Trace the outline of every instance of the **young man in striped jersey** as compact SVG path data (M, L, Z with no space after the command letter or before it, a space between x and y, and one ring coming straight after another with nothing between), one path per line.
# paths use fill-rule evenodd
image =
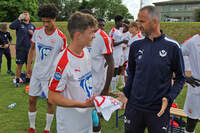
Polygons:
M36 57L34 65L33 71L30 82L29 97L29 110L28 114L30 123L30 128L28 129L28 133L34 133L36 132L35 127L36 111L37 97L41 95L42 92L44 92L48 99L48 82L50 78L50 76L52 72L52 65L59 53L60 52L66 47L66 38L65 36L55 25L56 18L58 14L58 10L54 4L44 4L39 7L38 12L38 16L42 19L43 25L42 27L36 29L31 40L32 42L28 57L27 72L30 76L31 67L31 63L33 59L34 52L36 51ZM46 116L46 126L44 132L45 133L50 133L50 128L54 115L54 105L53 105L48 102L47 101L48 107L48 108Z
M122 22L123 18L123 17L119 15L115 16L115 27L112 28L109 34L111 37L113 41L113 50L114 66L115 70L114 71L114 75L112 79L111 86L111 91L115 91L114 90L116 87L118 83L119 79L119 75L121 74L123 67L122 63L121 65L121 61L123 54L123 50L122 48L123 44L128 44L128 40L122 38L122 31L120 31L121 26L122 28L123 20Z
M71 38L71 42L67 48L62 52L61 52L56 60L54 68L54 73L52 76L49 87L49 102L58 105L56 113L57 127L57 133L92 133L92 117L91 112L95 109L90 107L94 106L92 101L94 98L92 92L93 91L92 82L91 61L89 53L86 47L91 45L95 34L97 23L96 19L91 15L83 13L77 12L72 14L68 21L68 30Z

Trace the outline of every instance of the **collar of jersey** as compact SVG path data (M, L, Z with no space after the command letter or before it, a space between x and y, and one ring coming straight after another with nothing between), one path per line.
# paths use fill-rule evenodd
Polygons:
M66 49L74 56L80 58L84 57L84 50L82 50L82 55L77 55L74 53L68 48Z

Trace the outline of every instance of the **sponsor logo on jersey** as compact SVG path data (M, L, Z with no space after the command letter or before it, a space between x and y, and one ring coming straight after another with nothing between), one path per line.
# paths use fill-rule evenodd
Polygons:
M59 72L55 72L54 77L55 80L60 80L62 78L62 74Z
M38 47L41 58L41 60L44 60L46 56L47 57L49 55L53 48L54 47L48 46L47 46L38 42Z
M164 50L160 50L159 53L161 57L165 57L167 54L168 53Z
M81 88L85 91L89 99L92 95L92 73L90 72L86 74L80 78L79 79Z
M138 58L139 60L142 59L143 54L144 52L143 51L145 50L139 50L138 53Z
M93 47L87 47L89 54L91 52L92 48Z

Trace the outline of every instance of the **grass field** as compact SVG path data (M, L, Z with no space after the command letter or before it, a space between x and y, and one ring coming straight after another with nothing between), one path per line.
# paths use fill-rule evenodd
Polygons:
M28 115L27 116L28 106L28 96L25 92L25 85L21 85L19 88L15 88L15 86L12 82L12 81L14 77L11 76L6 73L7 69L5 57L3 57L2 70L1 74L0 75L0 133L25 133L29 126ZM42 133L43 129L45 126L45 121L46 107L47 107L45 99L39 98L37 107L38 111L37 115L36 122L37 133ZM103 120L102 121L102 133L123 133L124 128L123 127L123 120L119 118L119 126L117 129L115 126L115 114L113 114L111 119L107 122ZM179 108L183 108L184 103L186 94L186 86L182 91L181 93L176 100L179 106ZM55 117L51 129L52 133L56 133L56 122ZM8 104L15 103L16 101L17 106L11 109L7 109ZM15 60L13 57L12 62L13 64L11 69L15 71ZM198 124L196 129L197 133L199 133L200 131L200 125ZM118 113L123 114L123 110Z
M6 62L5 58L3 58L2 71L0 75L0 133L25 133L29 126L27 111L28 111L28 96L25 92L25 85L21 85L19 88L15 88L15 85L12 83L13 77L7 74L6 71L7 71ZM200 33L200 23L161 23L161 27L164 31L166 33L171 36L177 40L181 43L182 42L189 37L195 34ZM45 99L39 98L37 107L38 111L37 115L36 122L37 133L42 133L43 129L45 126L46 102ZM109 120L111 121L106 122L102 119L102 133L123 133L123 121L121 118L119 121L119 128L115 128L115 114L113 114L111 119ZM187 89L185 87L183 90L176 100L179 106L179 108L183 108ZM68 23L64 22L59 22L55 24L59 27L59 29L62 31L67 35L69 42L69 37L66 28ZM107 33L112 28L113 24L114 23L107 23L105 28ZM8 105L15 102L16 102L17 106L12 109L7 109ZM55 118L54 121L52 125L52 133L56 133L56 127ZM15 58L13 58L12 61L13 62L12 69L15 73ZM14 42L12 43L15 43L15 31L11 30L10 30L13 37ZM200 133L200 126L199 123L196 129L197 133ZM38 27L42 25L40 22L33 23ZM120 114L123 114L123 111L120 111ZM186 27L191 27L189 28L184 28ZM173 30L176 29L176 31Z
M29 127L28 114L27 115L28 107L28 96L25 92L25 85L21 85L19 88L15 88L15 86L12 82L12 81L14 77L11 76L6 73L7 71L6 60L4 56L2 66L2 71L0 77L0 133L26 133L26 131ZM43 133L43 128L45 127L46 109L47 108L46 101L45 99L39 98L38 101L37 109L37 114L36 123L37 133ZM102 128L102 133L122 133L123 131L123 119L119 120L119 128L115 128L115 116L114 114L109 122L102 121L102 125L103 129ZM56 133L56 123L55 117L54 119L51 130L52 130L52 133ZM15 107L11 109L7 109L7 106L12 103L17 103L16 107ZM13 62L12 68L15 72L15 60L13 57L12 64ZM120 112L121 115L124 112Z

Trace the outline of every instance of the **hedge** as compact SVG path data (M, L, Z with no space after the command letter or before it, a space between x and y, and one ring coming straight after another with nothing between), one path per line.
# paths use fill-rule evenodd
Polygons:
M183 43L186 39L198 33L200 33L200 22L161 22L161 28L165 33L166 34L178 41L179 43ZM56 26L67 36L69 43L69 35L67 31L67 22L56 22ZM106 22L105 30L108 34L110 30L111 30L114 25L114 22L108 22L107 24ZM10 32L13 37L13 43L15 43L15 33L14 31L9 29ZM35 26L38 27L42 26L42 22L34 22Z

